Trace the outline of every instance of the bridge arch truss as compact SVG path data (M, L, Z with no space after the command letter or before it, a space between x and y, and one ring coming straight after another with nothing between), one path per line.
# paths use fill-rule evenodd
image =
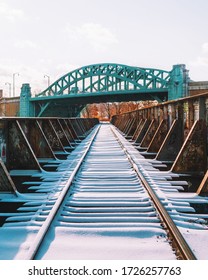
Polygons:
M31 96L30 84L23 84L20 97L20 116L59 116L62 114L68 117L77 116L82 108L87 104L94 103L131 101L148 100L158 100L159 102L181 98L186 96L187 92L188 78L188 72L183 64L175 65L171 71L149 68L134 67L121 64L105 63L85 66L72 71L64 75L39 94L34 97Z
M135 91L146 91L166 89L168 88L168 84L170 77L170 72L162 70L156 69L147 68L143 68L128 66L120 64L108 64L97 64L86 66L80 68L70 72L60 78L52 84L44 91L37 95L37 97L50 96L55 96L67 94L102 92L115 92L120 91L124 92Z

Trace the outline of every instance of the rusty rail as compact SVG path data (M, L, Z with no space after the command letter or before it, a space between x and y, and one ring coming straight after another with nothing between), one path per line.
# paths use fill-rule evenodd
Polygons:
M151 198L152 202L153 200L154 205L158 212L162 222L164 226L164 228L166 228L168 232L169 238L173 240L172 243L173 249L174 249L178 252L177 254L180 259L187 260L196 260L196 257L189 246L181 233L168 213L155 192L142 173L139 169L137 165L122 142L118 134L112 129L113 132L122 149L123 149L128 159L131 164L133 169L134 169Z

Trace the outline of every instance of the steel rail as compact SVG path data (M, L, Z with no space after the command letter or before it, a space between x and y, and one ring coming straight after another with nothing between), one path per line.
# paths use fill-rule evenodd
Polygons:
M162 222L166 226L168 233L176 243L177 247L176 249L179 251L179 256L184 260L195 260L197 259L181 233L162 204L157 195L139 169L137 165L128 152L116 133L112 127L111 128L111 129L121 147L125 153L127 157L133 168L137 174L144 186L151 198L158 212Z
M79 160L76 166L70 176L65 186L61 192L53 207L50 212L41 228L37 234L32 245L29 249L26 255L25 260L33 260L37 254L38 250L43 242L44 238L47 233L49 228L53 221L59 209L67 194L69 190L73 180L78 171L90 148L100 128L100 124L96 129L84 153L80 159Z

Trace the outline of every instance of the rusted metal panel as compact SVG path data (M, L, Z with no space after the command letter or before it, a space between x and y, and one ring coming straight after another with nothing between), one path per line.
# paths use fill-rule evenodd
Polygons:
M199 97L199 115L198 119L202 119L206 120L206 109L207 105L206 98L204 97Z
M88 119L78 119L78 121L80 124L80 125L83 129L83 135L88 132L91 128L91 121Z
M141 119L137 126L136 131L135 131L133 136L132 139L134 141L136 141L137 137L138 137L143 126L145 122L145 119Z
M137 123L137 124L136 128L132 137L132 139L134 142L137 138L140 131L142 125L145 121L145 119L140 119Z
M156 159L162 161L174 161L176 158L182 146L183 142L183 135L182 124L182 120L175 119L172 124L168 133L166 136L164 141L159 150L157 154Z
M50 147L48 142L43 133L36 119L18 119L17 121L20 125L24 132L26 137L30 144L37 158L55 158L55 157L51 148Z
M82 136L84 132L80 125L81 124L77 121L79 120L73 119L71 119L70 122L74 130L75 130L78 137Z
M65 119L59 119L60 124L62 127L65 133L67 138L70 143L74 143L75 141L75 140L69 128L69 127L66 122Z
M63 152L64 150L64 148L54 128L49 119L40 119L38 120L37 120L45 135L50 146L54 153L58 151Z
M183 102L179 102L175 104L176 108L176 117L177 119L181 119L184 120L185 113L184 110Z
M72 124L72 120L70 119L65 119L65 121L74 139L78 140L79 138L77 133Z
M157 126L157 122L156 120L152 120L146 133L140 145L142 147L148 147L157 129L158 125Z
M39 161L43 163L43 160L48 159L54 159L57 157L62 159L68 155L68 154L62 145L67 143L67 149L70 149L69 143L70 143L66 135L65 131L67 131L68 125L65 126L66 130L64 130L58 119L54 119L51 122L50 118L43 118L39 119L33 118L2 118L0 121L0 158L5 165L9 172L15 170L42 170ZM81 130L85 133L88 128L90 130L98 121L94 119L81 120L81 118L78 122L80 127L82 126ZM68 135L72 137L71 130L70 128ZM77 132L73 130L74 136ZM64 143L63 138L68 142ZM3 184L0 188L3 189ZM5 183L5 187L7 190L6 184ZM57 129L58 135L56 132Z
M188 119L187 118L188 126L190 132L190 129L193 125L195 120L194 116L195 108L194 104L192 100L189 100L187 104L188 104L188 111L187 109Z
M77 118L73 120L77 124L77 128L80 129L81 133L79 136L84 137L89 133L96 123L98 123L98 120L94 118Z
M182 145L181 142L189 136L190 138L190 132L195 124L196 121L200 120L204 120L207 127L208 123L208 93L195 96L191 96L179 99L157 104L158 105L151 106L134 111L114 116L112 121L116 127L118 125L123 128L125 123L126 125L127 120L133 118L134 114L137 116L138 121L136 122L137 126L132 137L132 140L135 141L137 137L141 130L142 119L147 119L149 120L154 119L158 124L158 121L164 119L168 121L168 127L172 127L165 140L162 145L157 154L156 159L164 161L173 161L177 159L177 154ZM140 144L141 148L150 149L147 151L152 151L149 146L154 135L150 128L149 129ZM193 168L197 174L198 170L207 170L207 161L204 157L200 164L196 164L198 168ZM201 137L202 136L196 134L195 141L196 143L198 140L198 149L196 144L195 147L195 154L200 153L200 146L203 151L200 138L204 138L205 136ZM184 158L184 163L186 160L188 165L191 165L191 158L193 157L186 153L187 159ZM208 131L205 127L206 140L205 141L205 145L208 146ZM175 120L180 120L180 124L175 122ZM189 168L184 168L184 170L189 170ZM159 140L157 142L158 146L159 146ZM174 166L176 170L176 165L174 165ZM183 170L182 166L180 170ZM173 122L175 124L172 126ZM180 127L178 129L178 124ZM151 134L149 133L151 130ZM192 153L190 150L190 154Z
M167 134L168 130L168 123L167 119L162 119L153 137L147 150L147 152L151 152L156 153L158 152Z
M77 121L79 124L82 130L82 136L83 136L90 130L91 126L89 119L82 119L78 118Z
M81 136L83 136L87 130L86 125L87 125L85 121L78 118L76 119L75 120L75 124L76 122L78 126L81 131L80 137Z
M72 145L68 137L68 136L66 128L64 130L64 128L61 123L59 118L58 120L57 118L58 125L59 123L60 131L61 131L64 133L60 135L62 135L62 139L61 140L62 144L66 143L66 145L63 145L65 150L68 151L72 151L73 149Z
M181 173L191 173L204 174L207 169L207 158L206 135L206 125L204 120L199 120L194 122L194 124L185 141L172 167L172 171L174 172Z
M40 170L41 168L35 155L22 129L18 122L16 120L15 120L8 121L7 129L8 131L8 150L6 164L8 170L23 170L21 169L28 170L32 169L36 170Z
M163 119L168 120L168 104L165 104L161 109L163 112L163 116L161 120Z
M131 122L126 133L126 134L128 137L132 137L136 128L136 118L133 117L131 120Z
M58 120L59 119L51 119L50 121L56 132L63 146L63 147L67 147L70 146L70 143L67 138L63 129Z
M123 131L124 129L124 125L126 121L125 117L126 119L126 115L125 114L120 116L119 115L119 119L118 117L116 121L118 127L120 131Z
M10 192L14 193L16 192L16 188L14 183L11 178L8 171L7 171L6 167L1 159L0 160L0 192Z
M40 131L43 138L42 139L43 142L42 147L44 150L44 146L48 146L47 150L51 150L47 152L48 156L51 152L51 157L54 158L55 158L55 155L54 155L52 147L51 147L49 142L47 138L42 129L42 128L39 123L38 119L36 119L36 123Z
M72 119L71 118L72 124L77 133L79 137L81 137L85 136L86 132L91 128L91 123L90 125L89 119L88 119L74 118L76 119Z
M127 136L132 138L137 127L138 121L139 121L138 114L137 112L133 112L132 116L131 116L133 121L132 122L130 127L127 133Z
M127 133L130 127L133 120L132 118L128 118L127 122L126 120L125 128L123 132L127 135Z
M83 123L79 121L81 120L77 119L72 119L72 123L77 131L77 133L79 136L79 137L83 135L85 131L84 126L83 128Z
M129 117L127 118L125 117L123 124L122 132L125 133L130 122L130 118Z
M170 128L172 124L174 120L175 118L176 120L176 110L175 106L171 105L173 104L168 104L168 118L169 126Z
M137 137L135 141L135 143L141 143L151 123L151 121L147 119L145 119L143 123L140 127L138 132Z
M0 156L1 160L5 163L6 162L7 152L7 144L8 132L6 128L7 126L7 122L1 119L0 120Z

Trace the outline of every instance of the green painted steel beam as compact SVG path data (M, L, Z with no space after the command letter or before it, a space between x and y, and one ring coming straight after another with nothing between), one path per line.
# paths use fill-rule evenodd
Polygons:
M41 117L42 116L44 111L46 111L46 110L49 106L51 103L50 101L49 103L48 99L46 104L40 104L40 110L38 114L37 113L37 117Z
M51 101L50 106L47 106L48 102L48 98L46 97L38 98L32 102L37 108L45 108L45 111L42 110L37 116L75 116L78 114L78 109L88 104L97 103L116 102L120 102L148 100L157 100L160 102L167 101L168 91L161 91L158 98L158 92L152 93L151 91L147 92L144 92L140 93L136 92L132 93L129 92L128 94L122 93L117 92L117 94L108 93L100 95L99 93L91 94L87 94L67 95L60 96L59 99L57 96ZM44 103L47 105L44 107ZM39 104L40 102L41 106ZM69 114L70 111L70 115Z
M160 89L158 88L153 90L149 89L145 90L122 90L112 91L92 92L94 93L88 92L73 94L66 94L58 96L57 95L51 96L50 96L50 100L59 100L63 99L64 100L77 99L82 99L92 97L92 98L98 96L102 97L103 96L110 96L117 95L115 96L128 95L137 95L139 100L140 95L145 94L150 94L155 95L165 93L166 93L169 91L165 88ZM49 99L49 97L47 96L37 96L39 97L30 98L30 102L44 101L48 101Z

